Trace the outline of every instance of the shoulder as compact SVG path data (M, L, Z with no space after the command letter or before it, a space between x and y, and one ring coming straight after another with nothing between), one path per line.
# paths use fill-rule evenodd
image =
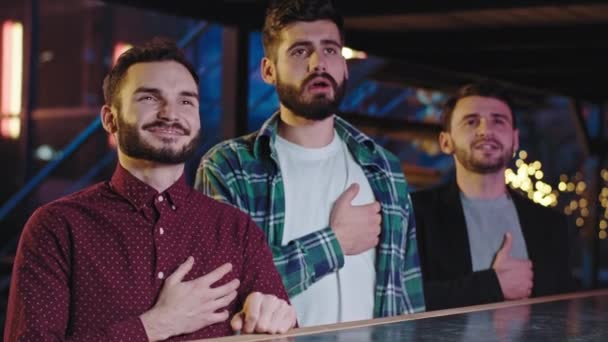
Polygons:
M79 218L87 213L98 203L107 199L108 193L105 191L108 183L104 182L93 185L75 193L57 199L41 206L34 211L26 223L23 234L26 235L36 235L51 232L54 234L65 234L73 222L72 221Z
M36 212L40 214L52 213L56 215L62 216L62 214L72 211L84 210L85 208L89 208L102 201L105 201L111 194L108 187L108 182L102 182L93 185L74 193L64 196L39 207Z
M412 201L414 206L427 206L432 205L438 203L443 194L448 190L448 184L441 184L433 187L415 191L411 193Z
M401 161L397 156L388 150L377 143L372 141L374 150L375 150L376 154L380 156L386 160L391 170L397 170L402 173Z
M248 156L252 158L254 153L253 151L257 132L255 132L250 134L232 139L226 140L217 144L210 149L208 151L201 159L201 163L218 163L241 159Z
M534 202L533 201L514 191L510 191L514 203L518 211L526 215L529 215L531 219L538 221L545 221L550 220L554 222L559 221L566 222L566 216L554 208L546 207Z
M258 158L255 151L256 147L256 141L261 142L255 139L268 139L264 137L257 138L257 132L225 141L218 144L213 147L202 157L198 168L200 174L204 174L208 172L216 173L225 178L240 172L244 172L248 174L261 172L266 162L266 158ZM264 148L269 148L269 144L259 144L264 146ZM264 156L269 155L270 151L264 152Z

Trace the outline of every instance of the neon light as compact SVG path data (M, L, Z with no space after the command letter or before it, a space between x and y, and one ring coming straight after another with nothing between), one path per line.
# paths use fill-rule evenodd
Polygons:
M11 117L7 119L4 120L8 121L8 132L7 136L11 138L15 139L19 138L20 134L20 127L21 121L19 117Z
M114 47L112 63L112 65L114 65L122 53L126 52L128 50L133 47L131 44L120 42L118 42Z
M8 114L9 109L10 87L11 74L10 70L11 62L11 39L12 37L11 32L12 22L7 21L2 24L2 48L1 71L2 81L0 87L1 94L0 103L0 114Z
M1 74L2 78L0 86L0 115L2 115L0 131L2 136L17 139L20 134L20 115L22 103L23 65L23 26L20 22L5 21L2 26L2 39Z
M4 137L9 138L17 139L20 134L20 127L21 121L19 117L6 117L0 120L0 135Z
M22 109L22 92L23 70L23 26L20 22L15 22L12 27L11 52L12 50L11 63L11 67L12 71L10 84L11 94L9 98L9 104L8 113L16 115L20 114Z

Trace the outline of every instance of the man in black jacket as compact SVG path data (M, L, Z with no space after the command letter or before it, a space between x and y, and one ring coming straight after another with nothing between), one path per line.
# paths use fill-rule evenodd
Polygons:
M536 204L508 189L504 177L506 167L518 148L519 138L510 102L503 89L490 83L465 85L444 107L443 118L444 131L440 133L439 142L443 152L455 156L456 179L438 188L413 194L413 199L427 306L428 310L480 304L505 300L513 300L570 291L574 288L569 268L568 228L565 217L551 209Z

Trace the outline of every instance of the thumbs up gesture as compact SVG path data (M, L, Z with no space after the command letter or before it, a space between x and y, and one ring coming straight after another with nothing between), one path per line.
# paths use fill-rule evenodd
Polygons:
M527 260L513 258L511 255L512 243L512 238L511 233L506 233L504 239L503 244L497 253L494 261L492 267L496 273L503 295L506 300L520 299L530 297L533 285L533 274L531 261Z
M380 211L381 207L379 203L375 202L365 205L356 206L351 204L359 192L359 184L353 183L338 197L333 206L330 216L330 225L336 236L345 255L356 255L376 246L379 240L381 218Z

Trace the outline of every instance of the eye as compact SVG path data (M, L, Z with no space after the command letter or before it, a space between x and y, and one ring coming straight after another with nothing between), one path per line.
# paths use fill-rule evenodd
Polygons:
M474 126L476 125L478 120L475 118L469 118L465 120L465 124L468 126Z
M157 101L156 97L149 95L143 95L145 96L141 96L138 100L140 102L155 102Z
M329 47L325 48L325 54L330 55L337 55L339 52L337 48L333 47Z
M299 57L306 56L308 53L307 49L303 48L297 48L292 50L290 55L295 57Z
M500 125L507 125L508 122L507 121L505 118L495 118L494 121L495 124Z
M183 105L186 105L193 106L196 104L193 101L186 99L181 101Z

